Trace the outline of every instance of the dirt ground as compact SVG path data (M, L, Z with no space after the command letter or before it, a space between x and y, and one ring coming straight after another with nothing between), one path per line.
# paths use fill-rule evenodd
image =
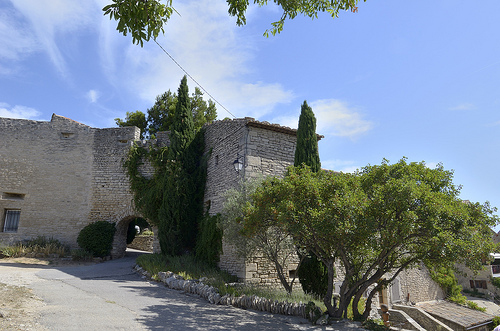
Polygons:
M39 311L45 304L43 300L34 295L30 289L21 285L8 285L0 281L0 330L22 330L45 331L46 329L37 322L40 315ZM40 269L54 267L84 265L94 264L97 262L78 262L63 258L50 258L45 259L33 258L6 258L0 259L0 264L11 264L16 265L21 264Z

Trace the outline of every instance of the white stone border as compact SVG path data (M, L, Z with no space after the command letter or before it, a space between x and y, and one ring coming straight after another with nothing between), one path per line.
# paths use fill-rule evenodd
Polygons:
M189 293L198 295L213 304L226 305L230 305L238 308L249 309L277 314L296 316L307 319L306 312L306 304L299 302L300 303L281 302L252 295L248 296L244 295L239 297L235 297L227 294L222 296L218 293L218 289L203 283L203 278L200 280L184 280L183 276L177 275L172 272L158 272L159 281L165 284L168 288L182 291ZM137 265L133 269L147 279L152 279L150 273Z

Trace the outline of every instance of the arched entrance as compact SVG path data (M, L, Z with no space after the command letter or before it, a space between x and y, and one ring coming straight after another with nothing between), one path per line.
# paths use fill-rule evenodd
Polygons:
M111 252L111 257L114 259L120 258L124 256L127 246L127 233L129 232L129 226L134 220L139 219L145 220L146 222L148 221L144 219L139 215L131 215L121 219L120 221L116 223L116 231L114 236L112 249ZM130 231L134 231L133 226Z

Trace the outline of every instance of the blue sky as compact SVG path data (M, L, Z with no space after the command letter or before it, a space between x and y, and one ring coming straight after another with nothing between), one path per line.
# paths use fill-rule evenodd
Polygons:
M368 164L379 164L384 157L394 163L404 156L411 161L424 161L432 167L439 163L455 171L455 183L463 185L461 198L480 202L489 201L500 208L500 176L495 172L499 165L500 93L500 0L487 0L480 2L453 0L385 0L361 2L357 13L343 12L334 21L326 14L314 20L301 17L286 22L284 31L279 35L267 38L261 35L280 15L279 9L270 5L262 8L250 6L245 27L237 27L234 18L228 15L225 0L173 1L177 12L165 28L166 33L157 40L206 90L235 115L296 127L302 102L307 99L318 119L318 132L326 137L319 144L323 168L349 172ZM168 90L176 91L184 72L152 41L141 48L115 30L116 24L102 15L101 9L108 1L54 0L0 0L0 116L48 121L53 112L94 127L114 127L116 117L124 118L126 111L146 110L153 105L156 96ZM232 117L218 106L219 118ZM189 81L190 90L194 90L195 82Z

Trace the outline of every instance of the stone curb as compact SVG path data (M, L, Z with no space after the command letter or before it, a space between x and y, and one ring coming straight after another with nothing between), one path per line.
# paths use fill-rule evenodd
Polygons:
M296 316L307 319L306 312L306 304L301 302L297 303L281 302L255 296L245 296L235 297L231 295L227 295L221 296L216 288L203 283L203 278L200 280L185 280L180 276L168 271L158 273L159 281L165 284L168 288L182 291L189 293L198 295L213 304L226 305L230 305L238 308L249 309L277 314ZM136 265L133 269L147 279L152 279L150 273Z

